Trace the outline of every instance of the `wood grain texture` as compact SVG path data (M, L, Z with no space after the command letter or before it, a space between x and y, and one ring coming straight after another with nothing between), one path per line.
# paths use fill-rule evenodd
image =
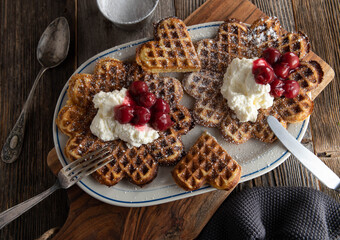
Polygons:
M66 17L71 27L71 39L74 40L74 32L72 27L74 23L74 1L47 1L33 0L31 1L0 1L0 37L1 41L0 54L0 119L1 123L0 130L1 134L0 145L2 147L15 122L19 115L37 74L41 67L36 58L36 48L41 35L50 22L56 18L62 16ZM18 160L11 164L6 164L0 161L0 211L5 210L45 190L54 184L55 178L48 169L46 162L47 153L54 146L51 128L55 104L63 86L74 70L74 41L72 41L68 58L56 68L48 70L41 79L34 94L32 107L29 111L24 142L22 152ZM67 216L67 199L66 192L60 191L26 213L0 231L0 239L32 239L38 237L44 232L53 227L62 225Z
M320 153L328 151L335 151L340 152L340 110L339 106L340 98L340 80L339 76L340 72L340 38L339 33L340 5L339 1L329 2L331 1L318 1L314 0L308 1L302 1L294 0L293 3L298 28L308 33L310 37L312 45L312 49L330 64L336 72L336 78L321 94L316 101L314 112L311 122L315 144L315 149L317 153ZM310 14L303 14L302 10L306 12L310 11Z
M152 17L146 25L141 29L131 31L127 31L120 29L102 15L99 10L95 1L84 0L86 1L78 1L78 13L77 36L78 51L77 54L78 66L94 55L109 48L128 42L147 37L153 37L153 23L165 17L175 15L175 10L173 1L167 0L160 1ZM95 27L88 28L90 25Z
M191 1L185 0L175 0L174 3L176 13L175 15L181 19L184 20L206 1L207 0L195 0Z
M313 50L333 67L336 73L336 77L318 97L315 101L313 114L311 117L311 124L315 153L323 157L324 162L336 173L340 176L340 109L339 105L340 101L340 81L339 76L340 70L340 47L339 23L340 15L340 1L324 1L312 0L308 1L298 0L293 0L293 4L294 14L296 18L296 24L298 28L307 33L311 40ZM320 184L320 188L336 199L340 201L340 195ZM307 12L311 14L303 14L302 11Z
M56 100L63 86L76 67L90 57L103 50L125 42L152 35L151 26L131 32L126 32L117 28L99 14L95 2L90 0L72 1L42 1L0 0L0 104L1 134L0 145L3 144L19 113L35 77L40 67L35 58L36 45L42 32L49 22L59 16L65 16L70 24L72 42L69 56L65 62L57 68L48 71L36 90L34 104L31 110L22 156L16 163L9 165L0 162L0 210L4 210L44 190L54 183L55 179L48 169L45 160L48 152L53 146L51 127L53 113ZM335 69L338 77L340 67L339 30L340 22L339 0L311 0L307 1L283 0L251 0L255 5L268 15L277 16L286 30L300 29L307 33L312 40L312 49ZM340 109L339 94L339 80L337 77L322 93L316 100L316 105L312 119L313 135L316 152L340 176L339 160L340 161L338 132L340 127L338 114ZM63 225L68 213L66 191L59 191L0 231L0 239L35 239L50 228ZM322 185L292 157L275 170L256 179L239 185L236 191L255 186L309 186L320 190L340 201L340 196ZM184 20L194 10L205 2L204 0L161 0L152 20L154 22L164 17L176 15ZM102 211L93 199L80 203ZM140 211L129 216L134 222L145 220L132 218L134 214L145 216L146 212ZM312 138L308 134L304 139L308 146L312 146ZM117 233L123 229L106 232L114 238L118 238ZM87 195L78 189L71 199L81 198L78 194ZM123 216L112 210L112 216L121 218ZM241 0L232 2L237 5L245 1ZM130 229L128 224L122 227L126 230ZM222 10L230 14L227 7ZM236 18L243 12L237 11ZM87 226L95 224L90 220ZM92 221L97 217L94 212ZM213 14L207 10L208 16ZM125 236L133 236L134 232Z

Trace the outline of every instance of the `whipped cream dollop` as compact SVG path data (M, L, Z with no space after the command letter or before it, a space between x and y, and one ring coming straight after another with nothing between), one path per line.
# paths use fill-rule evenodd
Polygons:
M253 63L255 59L235 58L229 65L225 74L223 84L221 90L222 95L228 101L228 105L235 113L237 118L242 122L250 121L255 122L257 118L258 113L258 109L262 108L264 109L268 108L272 106L274 98L270 94L270 84L262 85L255 82L254 74L252 73Z
M123 87L120 91L116 90L111 92L99 92L94 96L93 101L95 108L98 108L98 111L91 124L90 129L93 134L99 138L104 141L110 141L120 139L126 142L129 148L133 146L138 147L144 144L150 143L159 137L158 132L146 124L146 125L137 127L130 124L121 124L115 119L114 114L114 108L127 102L127 89Z

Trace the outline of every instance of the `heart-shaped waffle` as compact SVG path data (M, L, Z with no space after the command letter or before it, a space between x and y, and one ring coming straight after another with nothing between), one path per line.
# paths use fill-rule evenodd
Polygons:
M315 61L304 62L303 58L309 51L309 44L307 36L301 33L283 33L279 21L275 18L268 17L257 20L250 26L233 19L227 21L219 27L218 36L214 39L206 39L202 40L197 43L197 50L202 66L202 71L189 74L183 79L183 86L186 92L196 99L193 111L193 116L197 123L209 127L218 127L226 140L237 144L245 142L253 137L265 142L272 142L276 140L275 136L268 126L266 119L267 115L272 115L278 118L278 119L284 127L289 123L299 122L305 119L312 113L313 103L307 94L313 89L322 81L323 73L321 66ZM267 110L260 109L256 122L239 122L234 113L228 106L227 100L223 98L220 91L223 81L223 76L229 63L235 58L249 58L260 57L264 49L270 47L274 47L280 50L281 53L289 52L293 52L297 54L301 60L299 67L289 74L288 79L297 81L300 86L300 92L298 96L292 99L284 98L275 98L273 106Z
M114 185L124 178L128 179L133 183L140 186L144 185L152 181L156 176L159 164L168 165L172 165L177 163L183 154L183 145L181 139L181 135L186 134L192 124L191 116L187 108L186 108L179 103L183 95L183 90L179 81L174 78L161 78L157 75L148 73L142 70L140 66L135 63L124 63L115 59L110 58L106 58L96 63L94 74L77 74L72 77L69 84L68 94L69 98L66 105L60 111L56 121L57 125L62 132L70 137L65 147L65 156L72 161L100 148L109 146L111 150L112 161L102 168L96 171L93 175L100 183L110 186ZM93 135L90 131L90 125L97 111L93 106L92 99L95 94L101 91L108 92L130 86L131 81L142 80L148 84L150 92L152 92L158 97L162 98L170 103L170 116L174 124L168 130L159 133L160 137L151 143L138 147L128 148L126 144L121 140L109 141L105 142Z
M233 189L239 181L241 176L241 168L239 164L229 156L229 155L218 143L214 137L207 133L203 133L193 146L191 147L189 151L175 167L172 172L172 175L176 183L181 187L187 191L191 191L196 190L203 186L205 182L218 189L229 190Z
M136 54L136 61L144 70L156 73L159 72L185 72L198 71L200 68L200 63L195 49L185 25L179 18L171 17L162 20L156 24L155 28L154 41L149 41L138 48Z

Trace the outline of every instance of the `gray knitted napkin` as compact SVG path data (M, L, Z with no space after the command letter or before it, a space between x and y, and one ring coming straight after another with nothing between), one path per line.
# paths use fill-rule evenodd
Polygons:
M240 239L244 240L251 239L312 239L320 240L327 239L340 239L340 203L332 199L327 195L319 191L304 187L270 187L266 188L254 188L231 194L220 207L198 237L198 239Z

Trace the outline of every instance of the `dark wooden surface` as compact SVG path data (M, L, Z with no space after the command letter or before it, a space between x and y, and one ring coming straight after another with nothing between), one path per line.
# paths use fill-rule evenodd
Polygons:
M0 104L1 134L0 145L1 147L17 118L40 66L36 59L36 46L42 32L53 19L59 16L64 16L68 19L71 30L71 45L69 55L65 62L56 68L46 72L35 93L33 106L30 111L23 151L18 161L12 164L0 163L0 212L43 191L54 183L55 178L47 166L46 159L48 152L53 146L51 124L56 101L63 86L76 67L88 58L101 51L119 44L152 35L152 29L150 25L141 30L133 32L125 32L114 26L101 16L93 0L71 1L44 1L40 0L28 1L15 0L11 1L2 0L0 7ZM340 145L340 96L339 87L340 51L339 46L340 4L338 0L252 0L254 4L267 14L278 16L286 30L303 30L311 38L313 51L331 65L336 72L336 78L321 94L315 101L315 108L311 120L311 126L303 141L312 149L340 176ZM68 212L66 192L60 190L0 231L0 239L35 239L51 228L64 225ZM245 187L260 186L308 186L323 191L340 202L339 194L327 189L314 178L304 167L291 157L286 162L270 173L240 185L237 191ZM184 19L205 1L185 0L161 0L154 15L153 22L167 16L174 15Z

